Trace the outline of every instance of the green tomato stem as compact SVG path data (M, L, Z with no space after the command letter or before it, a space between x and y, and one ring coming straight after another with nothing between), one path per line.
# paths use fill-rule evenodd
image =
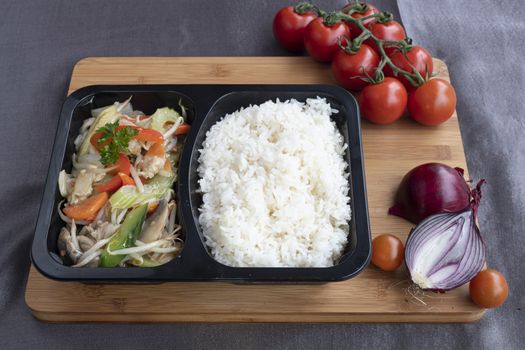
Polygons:
M342 12L337 12L337 15L340 20L354 24L361 30L361 34L350 43L347 42L347 47L343 48L346 52L353 53L357 52L365 40L370 39L377 45L381 58L381 64L377 67L374 80L382 81L384 79L383 68L387 64L391 67L394 74L402 74L412 85L416 87L424 83L426 81L417 70L413 69L414 73L402 69L394 64L388 55L386 54L384 46L385 44L390 47L395 47L403 52L409 49L411 44L410 40L400 40L396 41L380 39L373 35L370 30L363 25L363 22L374 17L383 23L392 19L392 14L384 12L378 14L374 14L357 19L354 18Z

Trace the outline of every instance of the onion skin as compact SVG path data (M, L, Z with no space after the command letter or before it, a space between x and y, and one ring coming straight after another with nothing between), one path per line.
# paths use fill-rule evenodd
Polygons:
M439 213L462 211L468 207L471 199L471 191L463 176L463 169L459 168L453 168L447 165L439 163L428 163L419 166L413 169L404 176L397 191L395 198L395 204L388 211L389 214L399 216L417 224L431 215Z

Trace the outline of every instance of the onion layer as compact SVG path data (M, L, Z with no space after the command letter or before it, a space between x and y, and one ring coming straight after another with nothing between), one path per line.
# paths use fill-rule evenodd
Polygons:
M412 281L424 290L444 291L449 290L465 284L478 274L485 262L485 246L476 223L476 214L481 196L480 187L484 181L482 180L472 192L473 199L468 209L453 213L444 213L433 215L424 220L410 233L405 246L405 261Z

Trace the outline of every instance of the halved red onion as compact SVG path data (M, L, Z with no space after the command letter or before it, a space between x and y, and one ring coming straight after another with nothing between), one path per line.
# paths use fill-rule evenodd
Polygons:
M484 181L482 180L472 192L473 198L471 205L468 209L453 213L443 213L430 216L419 224L410 234L405 245L405 261L412 281L424 290L444 291L453 289L466 283L478 274L485 262L485 246L476 223L476 214L481 196L480 187Z

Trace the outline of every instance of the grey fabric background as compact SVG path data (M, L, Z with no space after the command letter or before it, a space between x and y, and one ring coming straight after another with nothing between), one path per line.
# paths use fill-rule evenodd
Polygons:
M0 162L0 348L158 348L348 348L418 348L511 349L522 348L524 341L524 260L525 152L523 102L525 83L525 71L523 67L525 24L525 4L521 1L429 1L373 1L379 8L393 12L399 18L398 6L409 35L447 63L458 95L458 111L470 173L476 179L483 177L488 180L480 213L480 224L490 250L488 264L507 275L512 292L505 306L488 313L479 323L467 325L297 325L257 324L231 325L167 324L156 325L98 324L47 324L36 321L25 307L23 296L29 265L29 251L60 109L66 93L71 71L76 61L87 56L270 55L287 55L273 40L271 29L273 14L287 1L106 1L102 0L70 1L4 1L0 2ZM314 1L325 9L339 8L345 1Z

